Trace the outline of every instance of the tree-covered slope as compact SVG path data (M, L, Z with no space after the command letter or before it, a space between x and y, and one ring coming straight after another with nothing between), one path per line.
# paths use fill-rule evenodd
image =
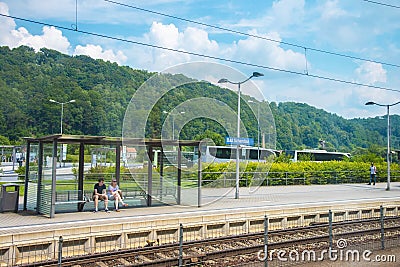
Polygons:
M273 102L271 106L274 116L276 125L278 142L282 149L305 148L314 148L318 147L319 141L323 139L326 143L326 148L330 150L351 151L358 147L366 148L372 145L376 145L385 146L387 123L385 119L378 118L358 119L347 120L335 114L332 114L320 109L301 103L285 102L287 103L281 103L277 106ZM399 133L399 126L394 122L399 121L399 116L391 116L393 123L392 133Z
M154 74L144 70L137 70L85 56L68 56L52 50L44 49L36 53L33 49L26 47L12 49L0 46L0 142L16 141L25 136L39 136L48 134L59 133L60 106L49 102L49 98L62 102L75 99L77 103L65 104L64 123L64 132L70 134L121 136L122 124L127 106L133 95L143 82ZM319 140L325 140L328 149L334 150L351 151L359 147L368 147L373 144L385 147L386 127L386 120L380 118L356 119L349 120L305 104L289 102L285 103L269 103L275 119L277 134L277 149L317 148ZM150 114L150 121L146 129L147 136L155 138L161 135L160 130L165 118L162 114L162 110L169 110L188 99L198 97L207 97L225 102L231 109L236 110L237 96L235 92L215 86L206 82L198 82L187 85L183 88L179 87L162 97ZM196 119L189 122L183 129L180 138L185 139L211 137L221 143L227 131L219 124L207 119ZM252 137L257 138L257 124L255 119L243 105L242 118ZM397 137L400 133L399 116L394 115L392 119L392 134ZM189 79L180 75L172 75L164 80L172 86L174 81ZM266 109L265 105L260 108Z

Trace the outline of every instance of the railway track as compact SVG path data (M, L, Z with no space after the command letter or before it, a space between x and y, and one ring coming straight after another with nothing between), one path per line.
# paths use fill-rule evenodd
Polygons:
M191 266L215 266L242 266L247 262L261 263L256 255L260 250L264 250L264 233L259 233L247 234L184 242L182 248L183 253L182 261L184 265ZM105 253L66 258L63 258L62 266L87 267L98 266L102 267L133 266L178 266L179 254L179 244L173 243L126 250L112 251ZM305 249L319 250L329 247L328 223L309 226L269 231L268 238L268 250L285 249L289 250L295 248L301 251ZM355 245L359 243L375 242L380 240L381 226L379 219L362 220L333 223L332 231L334 240L345 238L349 245ZM385 238L398 237L400 233L400 217L386 218L384 222ZM25 265L20 266L58 266L58 262L48 262Z

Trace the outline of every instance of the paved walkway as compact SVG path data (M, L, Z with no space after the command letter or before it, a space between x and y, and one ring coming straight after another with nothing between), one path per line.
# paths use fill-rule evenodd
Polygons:
M113 212L109 213L101 212L96 213L88 212L58 213L52 219L39 215L26 212L0 214L0 234L3 233L32 231L32 227L40 229L56 228L66 226L111 223L116 220L120 221L144 221L157 218L172 218L211 214L233 213L244 211L282 209L292 207L310 207L315 206L378 201L383 203L391 201L400 200L400 183L392 183L391 190L386 192L386 183L381 183L374 186L362 184L321 185L299 186L283 186L261 187L255 193L250 193L248 188L240 188L240 199L234 199L234 190L229 192L225 189L203 189L203 206L199 208L194 206L165 206L130 208L122 209L120 213ZM193 192L183 192L183 199L187 194L193 194ZM192 197L197 200L197 194Z

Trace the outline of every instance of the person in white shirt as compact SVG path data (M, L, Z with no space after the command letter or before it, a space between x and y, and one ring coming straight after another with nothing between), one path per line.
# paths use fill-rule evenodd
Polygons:
M376 166L374 166L374 163L371 163L370 170L370 177L369 184L367 185L371 185L373 179L373 185L377 184L376 183Z
M115 211L118 212L119 212L119 202L125 207L129 205L125 203L124 203L122 199L122 191L120 190L116 180L114 178L109 186L107 191L108 195L108 199L110 200L114 200L115 204Z

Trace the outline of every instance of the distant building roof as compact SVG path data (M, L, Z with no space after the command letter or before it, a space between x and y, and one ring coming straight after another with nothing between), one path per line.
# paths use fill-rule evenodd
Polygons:
M136 148L132 147L127 147L126 150L127 153L136 153L137 152Z

